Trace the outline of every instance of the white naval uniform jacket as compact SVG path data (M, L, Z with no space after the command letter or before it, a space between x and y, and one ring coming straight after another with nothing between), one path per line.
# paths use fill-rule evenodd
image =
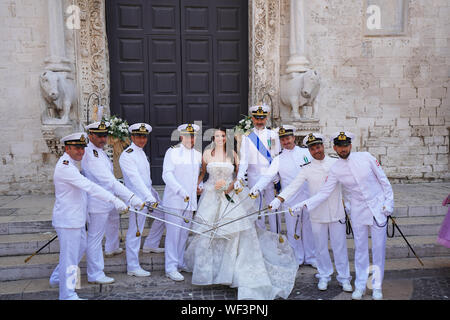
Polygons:
M114 195L104 189L88 179L81 174L75 164L75 161L65 152L62 157L57 162L54 173L55 197L56 198L53 210L52 225L56 228L80 228L85 226L87 215L87 193L92 196L104 202L111 202L115 199Z
M257 177L269 168L269 162L260 152L252 141L248 137L244 135L242 141L240 149L240 159L238 175L237 174L238 179L244 179L245 174L247 171L248 176ZM273 159L280 151L280 143L278 134L274 131L266 128L260 130L253 128L253 130L259 138L265 147L270 153ZM274 182L278 182L278 176L277 178Z
M259 190L263 190L268 183L274 180L274 179L278 173L280 177L281 190L283 190L291 184L291 183L299 173L303 171L303 166L310 162L311 156L308 150L297 146L295 146L292 150L284 149L282 151L279 155L275 157L268 169L263 173L256 186ZM296 189L295 196L286 201L286 205L290 206L309 197L307 182L304 185Z
M330 169L326 182L317 194L305 202L307 206L311 211L330 195L338 183L342 184L346 196L348 195L351 207L351 219L353 224L358 225L372 225L374 217L378 224L384 224L387 218L382 211L384 206L386 211L392 213L394 207L393 190L386 176L378 162L372 155L367 152L352 152L347 159L338 159Z
M201 153L194 148L188 149L181 143L168 149L164 157L162 177L166 185L165 188L162 202L163 206L170 208L192 211L197 210L197 184L201 165L202 157ZM190 200L188 205L184 200L181 191L186 192L189 196Z
M137 195L141 200L145 201L152 196L157 201L159 201L159 197L156 191L153 189L152 184L150 168L150 164L146 155L143 149L133 143L123 151L119 158L119 164L122 171L125 186Z
M108 191L120 197L125 203L133 196L133 192L129 190L116 179L113 172L113 164L103 149L97 147L90 141L85 149L85 153L81 162L82 171L85 177L106 189ZM107 213L114 209L114 205L112 203L108 203L99 200L92 196L88 195L88 212L93 213Z
M279 196L286 200L287 203L293 203L290 200L299 188L307 181L308 185L309 193L311 196L317 194L322 186L323 186L328 175L331 167L337 160L326 156L323 160L312 159L311 163L303 167L289 186L282 189L282 191ZM314 209L312 211L309 207L310 220L315 223L332 223L345 218L344 207L343 209L342 200L341 185L338 183L328 198Z

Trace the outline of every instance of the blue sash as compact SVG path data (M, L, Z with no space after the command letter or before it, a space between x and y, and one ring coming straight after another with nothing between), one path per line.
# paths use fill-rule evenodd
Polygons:
M253 131L246 137L250 138L248 139L253 142L253 143L257 149L269 163L270 165L272 161L273 160L270 153L266 148L254 131Z

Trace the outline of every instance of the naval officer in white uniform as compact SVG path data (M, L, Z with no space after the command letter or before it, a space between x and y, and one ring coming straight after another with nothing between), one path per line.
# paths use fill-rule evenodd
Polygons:
M59 263L53 272L50 278L50 286L59 286L59 300L80 300L75 290L79 270L78 265L86 249L86 231L85 227L87 215L87 194L100 200L106 203L112 203L119 212L124 211L128 209L124 202L117 198L112 194L88 179L82 175L76 165L77 162L82 160L87 143L85 133L75 133L62 138L61 142L65 144L65 152L57 162L54 173L55 197L55 202L53 210L52 223L58 235L60 248Z
M263 189L279 175L282 191L286 188L311 160L311 155L307 149L296 146L295 141L295 127L290 125L284 125L274 130L278 133L282 149L281 153L275 157L267 170L263 172L261 176L249 193L256 195L260 194ZM302 216L298 218L288 213L284 213L286 224L288 241L295 253L299 265L305 264L316 268L315 247L312 233L311 224L308 211L304 210ZM308 183L305 183L296 190L296 194L285 203L282 206L287 209L295 204L308 198L309 196ZM280 224L277 231L280 232Z
M190 228L193 211L197 211L197 184L201 165L202 157L201 153L194 148L196 134L200 128L194 124L183 124L177 128L180 133L181 143L168 149L165 155L163 165L163 179L166 184L162 201L162 205L173 213L186 217L190 221L187 223L181 218L169 214L165 214L165 219L183 227ZM170 224L166 224L165 257L165 268L166 276L175 281L182 281L185 277L178 271L185 270L184 258L184 254L189 231Z
M103 237L105 236L105 255L110 255L119 254L124 250L119 245L119 214L112 204L98 200L94 197L88 195L88 228L87 249L86 253L87 259L87 271L88 281L92 283L104 284L113 283L114 279L105 275L104 270L104 262L102 246ZM109 122L101 121L90 124L86 128L89 134L89 142L85 150L85 154L81 162L82 171L85 177L106 189L108 191L116 195L131 206L139 208L144 202L115 178L112 163L108 156L103 149L107 141Z
M353 134L349 132L344 131L333 134L334 149L340 158L330 169L326 182L315 196L298 204L295 209L305 206L312 210L319 206L324 200L330 196L338 183L342 184L346 196L348 195L350 202L350 211L355 247L355 289L351 297L359 301L365 293L369 272L373 270L373 277L371 282L373 299L378 300L382 299L382 285L384 273L387 217L393 212L394 204L393 191L390 183L377 160L369 152L355 152L351 153ZM373 266L369 266L369 258L368 239L369 229L371 234L372 246L372 256Z
M330 236L330 241L333 252L335 264L337 272L337 279L345 292L352 292L346 237L345 214L342 199L341 186L339 183L325 202L309 212L316 252L318 275L319 280L318 287L319 290L326 290L334 270L329 254L328 239L328 233ZM289 185L283 187L282 191L277 198L270 204L274 209L278 208L281 202L289 203L289 207L298 202L293 200L298 191L304 188L306 182L311 196L317 193L326 180L330 168L337 160L325 155L323 141L324 143L324 136L318 133L311 133L303 139L303 144L307 146L312 157L312 161L302 169Z
M266 128L267 118L270 112L270 107L264 104L250 107L250 111L254 128L243 137L240 149L240 159L239 170L237 175L237 179L235 183L235 189L240 189L247 173L249 190L253 187L262 173L268 169L273 159L280 151L280 141L277 133L270 129ZM275 195L274 183L279 182L278 174L274 179L273 183L269 183L265 189L261 191L261 209L269 204L274 199ZM277 222L277 216L273 215L269 217L270 230L275 233L282 220L278 216L278 224ZM257 219L257 223L260 228L265 229L265 218Z
M144 148L148 140L148 136L152 130L151 125L144 123L136 123L129 126L129 131L131 135L132 144L123 151L119 159L119 163L123 174L125 185L149 205L155 202L160 202L159 196L152 184L149 161L145 153ZM141 237L144 227L146 218L145 216L130 212L129 221L129 225L126 237L126 246L127 274L132 276L143 277L150 276L150 272L145 270L140 266L139 259L139 253L141 242ZM145 240L144 249L146 244L156 252L162 252L163 249L158 248L164 230L165 224L160 221L155 219L152 224L147 239ZM156 211L151 214L159 216L161 215ZM147 208L143 208L143 212L147 212Z

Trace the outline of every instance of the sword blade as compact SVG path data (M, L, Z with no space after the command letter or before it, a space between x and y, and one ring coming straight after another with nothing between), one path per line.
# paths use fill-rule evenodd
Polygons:
M197 234L199 234L208 238L210 238L211 237L205 234L182 226L177 224L152 215L148 214L138 211L130 209L128 211L148 217L153 218L160 221L176 226L186 230L191 231Z
M198 222L193 219L188 219L185 217L181 215L164 210L160 209L157 207L155 208L151 207L152 210L157 210L163 213L167 214L183 219L188 222L191 222L203 228L211 228L212 226L212 225L205 223ZM218 233L217 235L227 240L229 240L231 239L227 237L222 234Z

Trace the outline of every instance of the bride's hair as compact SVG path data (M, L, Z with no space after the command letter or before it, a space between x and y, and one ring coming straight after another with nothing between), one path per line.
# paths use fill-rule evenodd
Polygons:
M224 127L219 127L214 129L214 133L211 139L211 141L212 139L211 154L213 157L215 152L216 146L214 134L218 131L221 131L225 133L226 137L226 139L223 147L224 147L225 150L227 154L226 153L227 158L230 158L234 163L234 153L238 154L237 153L237 143L236 139L233 134L233 149L229 150L227 150L226 146L228 139L229 141L227 134L227 129Z

